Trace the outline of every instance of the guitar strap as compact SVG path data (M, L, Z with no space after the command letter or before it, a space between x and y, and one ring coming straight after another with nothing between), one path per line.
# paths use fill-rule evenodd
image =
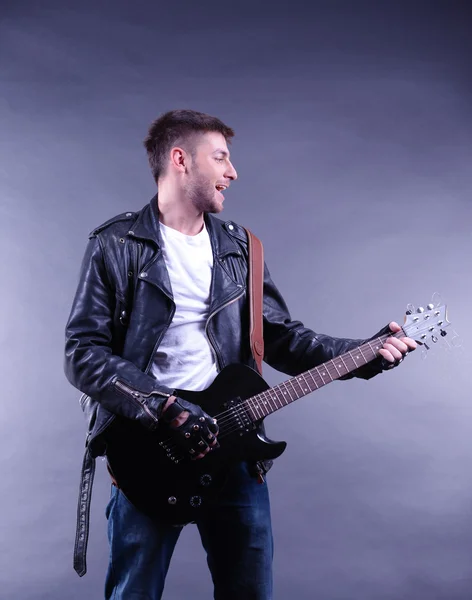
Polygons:
M260 375L262 376L262 363L264 356L263 315L263 297L264 275L264 255L262 242L246 228L248 239L248 258L249 280L250 326L250 347ZM266 474L272 466L273 460L263 460L257 461L254 466L255 474L260 484L264 483Z
M264 255L262 242L246 228L248 239L248 252L249 286L250 318L250 347L260 375L262 375L262 363L264 355L263 320L263 292L264 270Z

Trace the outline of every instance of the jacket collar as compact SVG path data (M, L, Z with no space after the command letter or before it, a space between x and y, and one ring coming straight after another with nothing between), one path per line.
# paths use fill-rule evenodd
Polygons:
M208 230L214 256L215 257L210 289L210 301L209 312L210 316L219 311L224 304L231 301L244 292L242 285L236 283L222 266L223 258L230 254L242 255L241 251L229 232L225 228L225 224L211 215L205 214L205 222ZM173 302L173 294L171 284L163 255L160 249L162 243L161 239L157 199L157 194L147 206L143 208L128 235L151 241L156 248L156 251L143 268L139 276L160 290ZM234 225L230 225L233 230Z
M155 244L160 248L162 244L160 230L158 203L156 194L151 200L140 212L129 234L135 237L149 240ZM204 219L208 231L215 255L220 259L229 254L235 254L242 255L238 245L232 237L227 231L223 222L209 213L205 213Z

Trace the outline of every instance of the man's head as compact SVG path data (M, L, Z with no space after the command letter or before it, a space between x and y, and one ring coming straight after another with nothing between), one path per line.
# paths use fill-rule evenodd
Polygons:
M237 179L237 174L230 160L228 145L235 132L218 118L191 110L175 110L166 113L152 123L144 143L153 175L157 185L170 184L178 194L183 193L200 212L220 212L224 198L218 189L228 187L231 181Z

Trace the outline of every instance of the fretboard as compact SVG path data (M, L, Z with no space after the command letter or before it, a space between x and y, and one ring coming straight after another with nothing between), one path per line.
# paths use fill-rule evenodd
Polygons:
M331 382L352 372L370 362L379 356L379 351L388 337L403 337L406 333L401 330L401 332L388 334L367 342L337 357L281 383L263 392L249 398L243 402L247 413L255 422L303 397Z

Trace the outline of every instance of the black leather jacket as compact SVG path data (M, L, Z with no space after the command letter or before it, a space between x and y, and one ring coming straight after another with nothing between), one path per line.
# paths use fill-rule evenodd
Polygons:
M102 435L117 414L135 420L151 430L156 427L162 405L173 390L162 386L148 373L160 341L172 320L175 309L170 282L162 252L156 195L140 212L122 214L106 222L91 233L81 270L79 283L66 329L65 373L70 382L83 393L81 403L88 421L87 445L92 457L104 454L106 450ZM249 344L249 318L247 296L247 238L245 229L230 221L224 222L209 214L204 217L211 241L214 257L206 333L217 360L218 370L235 361L255 367ZM293 376L361 344L364 340L340 339L316 333L290 317L286 304L265 267L263 316L265 349L264 361L276 369ZM354 376L368 379L381 371L380 361L376 360L354 372Z
M164 401L174 390L162 386L149 373L155 353L173 317L175 309L170 281L162 252L157 200L157 195L138 213L125 213L108 221L93 231L83 260L79 282L66 330L65 373L70 382L83 393L80 400L88 422L85 453L82 468L77 515L77 528L74 549L74 568L81 577L85 574L91 495L95 469L95 457L106 454L107 445L106 432L116 415L135 420L151 430L156 428ZM214 258L210 295L210 306L205 331L216 358L218 370L236 361L256 368L249 344L249 317L247 291L247 267L248 243L245 229L230 221L224 222L207 214L205 220L210 237ZM265 266L263 316L265 352L264 360L275 369L294 376L359 345L366 340L339 339L316 333L291 319L286 305ZM382 361L376 359L344 378L355 376L367 379L382 371ZM373 337L377 337L389 331L387 326ZM266 471L270 465L262 465L254 467Z

